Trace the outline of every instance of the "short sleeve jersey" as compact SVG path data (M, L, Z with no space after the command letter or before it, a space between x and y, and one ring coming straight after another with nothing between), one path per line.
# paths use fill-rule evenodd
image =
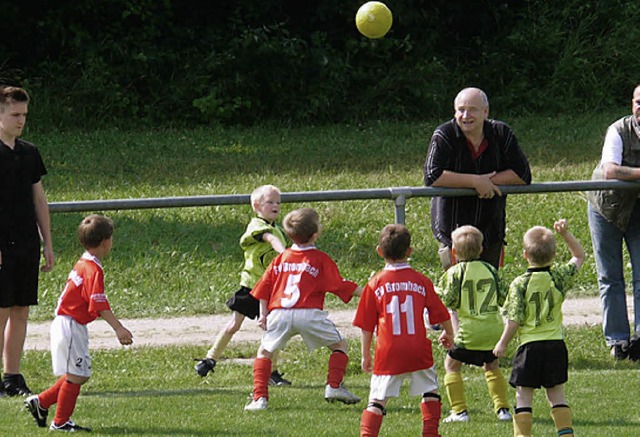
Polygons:
M104 291L104 276L102 266L99 259L93 256L86 251L77 262L73 269L70 273L64 289L59 299L55 313L57 316L70 316L79 323L85 325L96 319L101 311L110 310L110 306Z
M0 244L9 238L22 240L26 239L39 241L33 196L32 185L39 182L42 176L48 174L40 154L36 146L23 140L17 139L13 150L0 141Z
M377 375L395 375L431 368L433 363L431 342L427 336L423 315L425 310L428 309L430 322L434 324L441 323L451 318L448 311L436 294L431 280L405 263L387 265L368 282L360 299L353 324L365 331L376 333L373 373Z
M324 301L326 293L336 294L345 304L350 301L357 286L354 282L343 279L335 262L325 253L312 246L302 248L294 245L277 256L268 267L264 274L252 290L251 294L257 299L267 300L269 310L278 309L295 309L308 308L323 309Z
M475 260L460 262L447 270L440 280L438 293L443 302L448 308L457 311L459 321L459 325L454 342L458 346L465 349L486 351L492 349L501 336L504 326L499 307L504 304L507 290L494 267L483 261Z
M525 274L519 276L511 283L503 311L503 315L520 326L519 331L521 345L534 341L553 340L563 340L562 317L562 304L577 269L574 263L570 262L563 265L550 267L536 268L529 268Z
M241 275L240 285L251 289L260 278L269 264L276 256L277 252L273 250L273 246L262 238L265 233L269 233L273 235L281 241L286 247L286 241L283 230L275 223L271 223L260 217L254 217L249 223L245 232L240 239L240 246L244 253L244 266Z

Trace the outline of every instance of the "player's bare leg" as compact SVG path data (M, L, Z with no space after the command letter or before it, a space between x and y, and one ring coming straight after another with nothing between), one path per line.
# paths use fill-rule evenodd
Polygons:
M546 389L546 396L552 408L551 411L551 415L559 435L573 436L572 415L570 407L567 404L564 395L564 386L562 384Z
M21 360L26 336L29 311L29 306L14 306L9 309L9 314L4 331L4 343L3 347L4 367L4 376L3 383L5 392L9 395L29 395L31 392L20 372Z
M516 405L515 414L513 418L514 434L515 437L527 437L531 436L532 426L532 404L534 392L534 389L529 387L520 387L516 387Z

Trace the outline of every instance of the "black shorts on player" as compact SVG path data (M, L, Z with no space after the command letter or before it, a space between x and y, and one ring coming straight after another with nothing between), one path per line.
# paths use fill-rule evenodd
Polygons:
M566 346L563 340L547 340L527 343L519 347L513 360L512 372L509 382L513 387L550 388L567 382L568 378L568 354Z

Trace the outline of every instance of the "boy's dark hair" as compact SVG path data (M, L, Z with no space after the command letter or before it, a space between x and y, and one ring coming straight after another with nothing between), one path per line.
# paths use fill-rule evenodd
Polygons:
M458 228L453 231L451 236L453 249L455 248L457 258L462 261L469 261L479 259L482 252L483 239L484 239L482 232L473 226L469 225L465 225Z
M407 250L411 247L411 235L407 228L403 225L397 224L389 224L383 228L380 234L378 245L384 258L390 260L400 260L405 258L407 254Z
M320 224L318 212L311 208L302 208L290 212L285 217L283 221L283 226L285 231L294 243L299 244L303 244L308 243L314 233L318 232Z
M28 103L30 99L28 93L22 88L11 86L6 86L1 88L0 89L0 110L4 111L4 110L10 103L17 102L23 102Z
M101 244L103 240L109 239L113 235L114 227L113 221L109 218L98 214L92 214L83 219L79 226L77 231L79 239L84 248L89 249L97 247Z
M550 230L541 226L534 226L525 233L523 240L524 244L524 248L527 254L530 263L539 266L545 266L551 264L556 252L556 242L554 233Z

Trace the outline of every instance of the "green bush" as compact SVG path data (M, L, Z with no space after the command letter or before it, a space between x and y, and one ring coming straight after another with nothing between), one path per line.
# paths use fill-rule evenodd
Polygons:
M395 22L387 37L371 41L356 33L354 15L362 1L328 0L311 4L277 0L266 2L228 1L221 4L199 0L136 0L66 0L31 8L19 2L2 9L7 23L19 23L0 44L0 76L4 82L26 85L38 100L39 121L53 127L128 125L134 118L137 124L254 123L270 120L298 124L360 121L370 119L422 119L450 114L452 98L460 88L475 85L487 90L494 108L517 114L562 112L608 108L627 101L640 64L635 52L640 33L635 24L640 4L630 0L596 1L502 1L388 0Z

